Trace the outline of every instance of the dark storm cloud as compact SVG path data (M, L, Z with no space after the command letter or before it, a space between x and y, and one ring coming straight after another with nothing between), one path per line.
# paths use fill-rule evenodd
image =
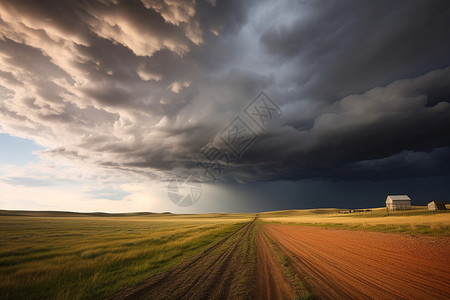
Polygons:
M329 106L326 112L317 116L311 129L302 131L286 126L275 135L259 140L246 156L260 178L268 175L269 179L277 173L283 174L283 179L293 178L324 177L339 178L360 177L373 178L379 176L383 179L384 173L393 172L399 176L419 176L415 163L419 164L425 154L421 151L431 151L436 148L450 146L450 109L449 98L444 98L437 104L430 107L426 91L433 90L438 94L440 88L450 81L450 68L438 71L433 71L415 79L395 81L387 86L374 88L361 95L350 95ZM398 156L404 151L411 153L421 152L421 155L410 155L410 162L402 165L401 171L397 170ZM434 161L448 162L448 148L439 151L440 155L435 157ZM422 174L434 174L439 164L430 164L429 168L422 169ZM381 161L385 158L393 164L385 164L382 169L377 168L377 160ZM354 162L373 160L373 165L368 162L360 165ZM283 158L279 164L275 163L279 157ZM443 163L442 172L448 172ZM390 161L391 155L397 159ZM409 165L414 171L408 170Z
M436 68L450 65L450 41L444 32L450 27L450 7L448 1L431 0L433 1L314 1L295 5L299 11L305 11L306 16L287 25L282 23L264 30L260 37L261 42L267 52L279 59L280 63L293 63L300 68L308 70L306 74L300 70L285 80L299 82L305 85L301 94L304 97L311 96L321 101L335 100L353 93L359 93L378 85L384 85L398 78L406 78L419 75Z
M281 125L260 136L244 155L233 163L233 169L221 180L251 181L324 177L332 179L369 178L440 175L439 165L448 165L450 138L450 89L450 43L447 32L450 27L450 6L447 1L283 1L277 3L250 1L143 1L3 1L0 5L0 124L5 132L33 139L48 148L42 155L80 160L99 166L162 178L192 167L204 146L213 141L261 90L267 91L282 108ZM430 162L426 167L421 162L425 160Z

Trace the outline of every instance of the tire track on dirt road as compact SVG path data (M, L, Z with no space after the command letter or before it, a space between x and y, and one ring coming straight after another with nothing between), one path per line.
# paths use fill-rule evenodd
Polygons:
M295 293L290 283L286 278L283 267L280 263L278 255L273 251L272 247L262 231L263 230L258 230L256 241L258 251L256 269L256 283L258 288L256 290L256 299L295 299Z
M255 220L243 226L204 251L202 253L180 265L172 270L163 274L151 277L138 286L119 292L109 299L234 299L245 299L245 295L253 294L252 290L249 294L250 285L254 287L254 284L242 285L243 279L240 275L243 274L243 267L242 260L244 255L243 250L244 244L250 242L251 234L255 227Z
M272 245L261 231L257 216L254 221L246 224L196 256L182 263L173 269L163 274L153 276L137 286L119 292L108 299L276 299L294 299L298 292L298 288L294 288L293 283L286 278L285 269L280 263L279 250L276 254Z
M450 299L450 237L429 237L425 236L413 237L407 235L372 232L339 230L307 226L294 226L274 224L265 224L263 229L279 248L290 257L294 268L303 277L305 285L315 295L327 299Z

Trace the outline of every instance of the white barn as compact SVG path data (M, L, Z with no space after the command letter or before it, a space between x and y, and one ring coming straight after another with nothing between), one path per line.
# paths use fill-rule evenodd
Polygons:
M429 203L428 204L428 210L446 210L445 201L433 201Z
M387 209L391 211L400 210L407 210L411 209L411 199L406 195L388 195L386 199L386 205Z

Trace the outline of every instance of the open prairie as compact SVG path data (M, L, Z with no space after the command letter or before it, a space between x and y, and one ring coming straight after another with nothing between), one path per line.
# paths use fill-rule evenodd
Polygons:
M276 222L286 224L292 224L340 228L345 229L378 231L387 232L399 232L414 234L422 234L450 236L450 210L442 211L438 212L428 211L425 206L416 206L411 210L391 213L388 216L385 208L374 208L370 211L349 213L339 213L349 211L342 209L323 209L293 210L266 212L260 214L262 220L266 222Z
M450 0L276 0L247 1L231 0L0 0L0 300L107 299L191 300L220 299L450 299Z
M132 286L151 276L169 269L214 243L252 219L253 215L237 214L174 215L164 214L79 214L59 212L17 212L1 211L0 222L0 299L75 299L100 298L123 288Z
M354 298L381 299L397 298L420 299L441 299L450 297L450 238L448 234L449 213L430 213L417 206L412 212L385 216L382 208L358 214L338 214L336 209L281 211L256 214L217 214L183 215L142 213L136 214L80 214L60 212L22 212L0 211L0 299L277 299L345 299Z

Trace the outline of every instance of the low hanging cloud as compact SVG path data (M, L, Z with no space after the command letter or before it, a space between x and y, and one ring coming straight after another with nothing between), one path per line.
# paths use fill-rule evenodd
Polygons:
M317 115L311 128L304 130L298 130L287 124L275 134L256 143L248 155L257 178L272 179L278 173L283 174L286 179L299 179L312 177L349 178L385 178L383 174L394 170L398 177L419 176L420 172L408 173L408 165L415 169L415 165L423 165L423 157L427 153L442 162L443 172L448 165L450 134L448 130L450 126L450 103L446 89L450 79L450 68L437 71L433 71L416 78L395 81L385 87L377 87L359 95L350 95L325 107L323 113ZM384 164L383 170L379 170L377 161L388 161L392 158L402 156L408 152L411 159L403 165L403 172L398 172L396 164ZM428 96L430 89L437 94L441 91L440 101ZM438 164L429 164L429 170L434 174ZM433 149L440 148L439 156L433 156ZM422 174L426 174L428 169L423 167ZM355 166L365 167L357 170ZM271 155L277 153L276 157ZM282 161L277 160L282 157Z
M450 9L447 1L382 2L378 1L339 1L311 2L283 1L279 3L248 1L38 1L3 1L0 5L0 123L3 132L32 139L47 149L40 153L43 159L63 159L144 178L164 179L193 166L201 149L217 136L262 89L278 103L283 112L280 126L261 136L235 164L224 180L247 181L316 178L381 178L390 173L396 177L436 175L435 168L418 167L424 156L431 157L434 165L449 165L450 91L450 41L445 31L450 25Z

